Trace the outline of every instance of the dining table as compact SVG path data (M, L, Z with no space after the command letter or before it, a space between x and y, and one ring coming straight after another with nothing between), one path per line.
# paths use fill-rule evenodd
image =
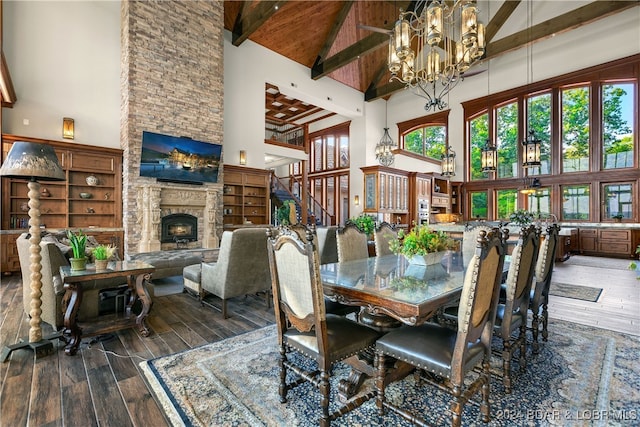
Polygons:
M320 273L324 295L332 300L343 304L362 307L357 320L362 323L384 332L403 325L418 326L430 320L443 308L457 304L461 296L464 282L465 268L455 261L453 256L444 256L440 263L429 265L423 265L412 262L403 255L388 255L320 265ZM349 378L340 382L338 389L340 399L345 401L353 397L367 377L374 377L373 352L364 352L347 360L348 364L352 367ZM385 381L392 382L405 376L413 369L410 365L396 362L394 368L389 370ZM505 259L502 280L506 280L509 264L508 255Z
M461 295L464 279L463 267L445 260L434 265L423 265L412 263L402 255L391 255L382 256L320 265L320 273L324 294L330 299L346 305L362 306L357 321L384 332L400 326L404 324L414 326L422 324L434 316L440 308L457 303ZM374 355L371 350L352 357L346 361L351 367L349 377L339 383L338 394L341 401L346 401L356 394L367 377L373 377L375 373L373 362ZM406 376L412 369L410 365L397 362L393 368L388 370L386 381L391 382Z

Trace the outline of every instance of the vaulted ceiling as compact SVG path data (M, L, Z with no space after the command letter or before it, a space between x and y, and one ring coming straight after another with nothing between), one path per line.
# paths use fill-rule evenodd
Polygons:
M364 93L366 102L382 97L386 98L403 87L399 82L389 82L390 75L387 68L388 35L358 27L358 24L390 30L398 17L399 9L412 10L423 7L426 1L280 1L224 1L224 26L233 33L232 43L238 46L248 39L311 69L309 79L332 78ZM485 19L487 45L485 58L493 58L532 42L536 42L639 5L638 1L536 1L530 2L517 0L487 2L480 0L478 4L479 11L489 11L492 18L488 23ZM536 20L530 18L535 13Z

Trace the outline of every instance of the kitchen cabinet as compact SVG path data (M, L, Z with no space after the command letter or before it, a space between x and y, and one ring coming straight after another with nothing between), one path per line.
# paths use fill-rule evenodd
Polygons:
M580 252L589 255L602 255L620 257L634 257L635 248L633 245L634 239L634 235L638 230L618 228L579 228Z
M371 166L361 168L364 174L364 185L365 199L364 212L376 216L378 220L405 226L409 225L409 173L405 171L382 166Z

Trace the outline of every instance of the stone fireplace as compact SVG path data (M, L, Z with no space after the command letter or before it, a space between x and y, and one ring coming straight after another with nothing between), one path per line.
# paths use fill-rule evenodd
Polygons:
M222 190L221 185L202 187L185 186L162 183L149 183L138 188L137 215L137 222L142 232L136 252L146 252L176 249L177 238L182 248L218 248L218 223L220 195Z
M121 2L121 69L121 146L123 150L123 225L125 238L124 247L126 255L162 250L176 249L176 242L163 242L161 218L169 215L184 214L196 217L197 239L187 243L188 248L216 248L222 232L222 184L224 171L220 170L218 183L199 186L173 183L159 183L150 178L140 177L141 143L143 130L175 136L184 136L215 143L223 143L224 70L223 65L223 2Z

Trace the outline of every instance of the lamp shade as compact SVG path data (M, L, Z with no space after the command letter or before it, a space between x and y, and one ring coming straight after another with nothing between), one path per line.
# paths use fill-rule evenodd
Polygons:
M13 142L13 144L7 156L0 169L0 176L12 178L36 180L37 181L63 181L66 179L65 174L60 165L53 147L45 144L20 141Z

